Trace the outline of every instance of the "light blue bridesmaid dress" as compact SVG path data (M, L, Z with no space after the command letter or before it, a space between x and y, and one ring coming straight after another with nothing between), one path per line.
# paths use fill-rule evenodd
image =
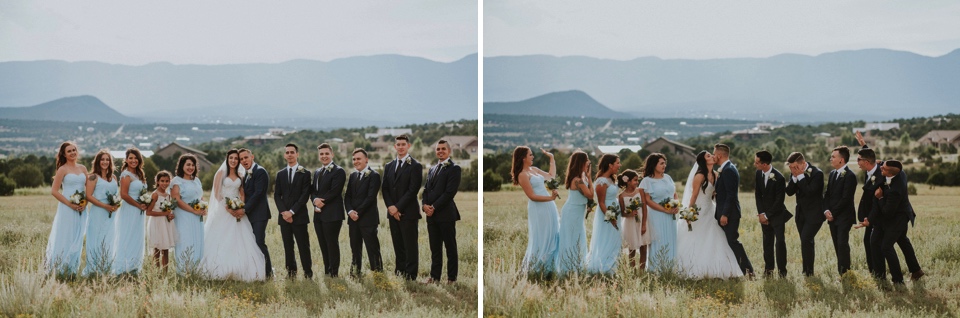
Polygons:
M646 267L647 271L655 271L672 270L676 265L675 260L677 241L677 230L676 221L673 215L658 211L648 205L648 225L652 235L652 242L648 249L648 255ZM666 199L672 199L676 190L673 179L668 175L665 174L661 179L655 179L651 177L646 177L641 181L640 186L646 193L650 195L653 201L659 203Z
M612 274L616 266L617 260L621 252L622 246L621 234L618 228L615 228L611 223L604 220L604 211L600 210L600 205L598 205L593 217L592 238L590 242L589 251L587 256L586 269L587 273L604 274ZM606 193L604 204L608 207L612 205L619 205L618 200L619 187L609 178L597 178L596 185L603 184L607 185Z
M116 224L114 244L114 258L113 273L118 275L124 273L136 273L142 266L145 250L145 216L139 208L124 201L124 203L114 217L116 220ZM120 176L121 181L124 177L130 177L131 181L128 188L128 195L136 200L139 196L141 190L147 186L134 174L125 169Z
M524 272L535 274L552 274L555 270L554 262L556 258L559 236L559 223L557 207L555 201L539 202L528 200L528 244L522 264ZM544 178L539 175L534 175L529 178L535 195L550 196L544 184Z
M84 210L82 214L72 209L67 205L59 202L49 236L45 254L44 266L47 272L54 271L58 274L65 275L79 274L83 242L84 228L88 211ZM84 173L66 174L62 180L61 193L68 198L77 192L85 192L85 183L86 179Z
M587 240L585 228L585 218L587 199L582 193L575 188L568 191L568 198L561 210L560 220L559 241L556 264L557 272L560 275L566 275L573 272L579 272L583 267L587 251Z
M108 211L91 203L88 205L86 229L86 261L83 273L86 276L96 274L103 275L111 273L111 269L113 264L113 247L115 232L115 228L116 214L119 210L111 217ZM108 181L97 175L96 184L92 196L102 203L109 204L107 198L107 194L118 194L118 185L116 179L112 181Z
M174 248L176 268L177 272L182 274L188 272L196 270L203 255L204 237L203 223L200 216L186 211L180 208L178 204L174 211L176 227L179 236L179 240ZM172 181L171 186L179 186L179 190L182 201L188 204L202 197L203 192L201 183L199 179L187 180L176 176Z

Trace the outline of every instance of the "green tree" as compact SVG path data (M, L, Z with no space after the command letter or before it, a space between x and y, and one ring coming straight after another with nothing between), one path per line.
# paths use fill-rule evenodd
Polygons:
M471 163L470 168L466 171L462 171L461 182L459 186L459 191L467 191L476 192L478 189L478 182L479 160L475 158Z
M0 196L9 196L14 194L17 183L12 179L6 176L7 175L0 174Z
M16 182L17 187L22 188L30 188L42 186L44 184L43 179L43 174L38 167L32 164L24 164L12 169L9 176Z
M143 165L144 174L145 178L145 182L149 184L148 188L153 189L156 185L154 180L156 175L160 170L150 157L146 157L148 158L144 158Z
M504 181L502 177L491 169L489 169L484 172L483 177L484 183L483 187L483 191L499 191L501 188L501 186Z

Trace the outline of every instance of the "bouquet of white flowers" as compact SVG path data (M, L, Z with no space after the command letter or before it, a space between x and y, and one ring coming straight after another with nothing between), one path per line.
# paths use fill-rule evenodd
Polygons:
M198 210L205 210L209 207L207 202L200 199L198 199L191 202L190 205L193 209ZM202 215L198 216L200 217L201 222L203 222L203 217Z
M235 197L231 198L227 198L225 199L227 207L232 210L238 210L244 208L245 205L243 201L238 197ZM235 221L240 222L241 218L242 217L237 217Z
M545 187L549 190L555 190L559 189L560 185L559 181L555 179L545 180ZM558 194L557 199L560 199L560 197Z
M641 222L640 215L640 214L642 207L641 203L642 203L639 197L635 197L630 199L628 204L627 205L626 209L634 214L635 221L640 222Z
M173 198L169 198L168 200L160 202L159 207L162 212L167 213L171 212L176 206L177 200ZM170 222L170 218L167 218L167 221Z
M138 203L148 205L152 202L152 195L148 192L146 187L142 187L140 191L139 195L136 200ZM141 215L145 213L141 210Z
M607 206L607 210L604 214L604 221L613 221L613 225L618 231L619 229L617 222L618 218L622 213L619 206L614 204L614 205Z
M86 207L87 201L85 197L85 192L84 192L77 190L74 194L69 197L68 200L71 203L76 204L82 207ZM78 213L82 215L83 209L81 209Z
M688 227L688 231L692 231L692 226L691 222L694 222L698 220L699 214L701 208L695 205L690 206L690 207L683 209L679 212L681 219L686 220Z
M107 197L107 204L113 206L117 207L121 206L121 199L119 195L117 194L112 194L108 191L106 195ZM113 212L108 211L108 218L112 218L112 214Z
M678 200L674 199L665 199L658 203L667 210L670 210L674 208L682 209L683 207L681 203ZM675 220L676 220L676 214L672 215L674 221Z

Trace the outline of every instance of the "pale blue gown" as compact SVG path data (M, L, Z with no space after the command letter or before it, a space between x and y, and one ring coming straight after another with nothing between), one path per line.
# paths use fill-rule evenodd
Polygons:
M102 275L111 273L111 269L113 264L113 248L115 233L115 227L116 215L119 211L118 209L111 217L108 211L95 205L90 203L87 210L86 241L86 261L83 273L86 276L96 274ZM97 182L92 196L102 203L109 204L107 198L107 194L118 194L118 185L116 179L112 181L108 181L97 175Z
M44 265L47 272L54 271L59 274L79 274L83 242L84 227L88 213L85 209L82 214L59 201L48 240L45 254ZM68 198L77 192L85 192L85 183L86 179L84 173L66 174L62 180L61 193Z
M178 204L174 211L176 227L179 238L176 245L174 258L177 272L182 274L197 269L203 256L204 236L203 224L200 216L186 211L180 208ZM201 183L199 179L187 180L176 176L172 181L171 186L179 186L180 195L183 202L188 204L202 197L203 192Z
M528 244L522 264L524 272L536 274L549 274L555 271L555 261L557 252L559 236L559 219L555 201L539 202L528 200ZM544 176L534 175L529 178L534 194L545 196L550 195L544 184Z
M587 251L587 240L585 228L585 218L587 199L582 193L575 188L569 191L567 200L561 210L560 220L559 241L556 263L556 270L559 275L565 275L575 272L579 272L583 267Z
M658 211L648 205L648 230L652 237L652 241L648 249L648 254L646 270L650 271L673 270L676 266L675 260L677 241L677 223L673 215ZM657 179L650 177L643 178L639 186L648 194L654 202L658 203L668 198L673 199L675 191L675 183L669 175L664 174L661 179Z
M124 201L124 203L114 217L116 220L116 230L114 242L114 259L113 274L130 273L135 273L141 269L144 258L145 248L145 215L139 208ZM131 181L128 188L128 195L136 200L139 196L141 190L147 186L134 174L124 169L120 176L121 181L124 177L130 177Z
M593 217L592 237L590 243L586 264L586 270L588 273L601 274L612 274L616 266L617 261L622 249L622 245L621 232L610 223L604 220L604 211L600 211L599 203ZM607 185L604 202L607 207L614 205L619 205L618 200L619 187L609 178L598 178L595 184L598 185L603 184Z

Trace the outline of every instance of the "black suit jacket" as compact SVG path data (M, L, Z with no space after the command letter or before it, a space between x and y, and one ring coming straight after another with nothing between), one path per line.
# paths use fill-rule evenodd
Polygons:
M823 179L823 172L818 168L808 163L810 172L804 172L805 178L795 183L792 178L789 179L785 191L788 196L796 195L796 222L821 222L825 221L825 217L823 209L823 190L824 186Z
M358 212L358 218L357 222L348 217L348 224L357 223L361 226L375 226L379 224L378 214L379 214L376 200L381 184L381 179L378 173L368 167L363 171L369 171L369 174L361 179L359 179L359 172L352 172L344 199L344 204L347 212L354 211Z
M311 196L310 201L319 198L324 200L324 206L321 213L315 214L314 222L330 222L341 221L345 219L345 213L343 201L343 189L345 184L346 178L345 170L341 167L333 164L333 168L329 171L323 171L323 168L319 168L314 172L313 181L311 187Z
M771 167L771 172L774 178L765 182L763 172L758 170L756 173L755 191L755 195L758 214L763 212L772 224L784 224L793 216L786 208L784 203L785 197L785 177L776 169Z
M716 182L716 210L715 217L718 221L723 216L730 218L741 218L741 210L738 195L738 190L740 178L739 173L731 160L730 164L726 165L721 172Z
M274 199L279 213L290 210L294 212L292 224L308 224L310 221L306 204L310 194L311 179L310 172L305 169L299 169L295 171L292 183L289 181L288 170L289 169L285 168L278 171L275 181ZM277 219L279 224L289 224L282 217Z
M902 170L898 175L892 178L890 184L885 184L886 179L881 180L879 186L883 192L883 196L880 200L875 198L874 206L869 218L871 225L890 231L907 231L907 225L914 217L914 212L908 196L906 174Z
M453 199L457 193L461 178L461 167L450 160L449 166L441 168L440 164L436 165L428 172L428 176L423 193L423 205L433 205L434 209L434 215L427 217L427 223L438 222L448 222L460 220L460 216L459 211Z
M244 182L244 187L245 203L244 209L250 222L264 221L268 220L272 217L267 200L267 189L269 185L269 178L265 169L261 166L255 164L251 167L251 171L247 171Z
M830 210L834 219L830 224L845 225L856 223L856 213L853 202L857 185L856 175L848 167L844 166L843 168L834 170L830 173L826 191L823 200L823 211Z
M884 178L879 164L872 175L867 176L864 184L862 188L863 192L860 199L857 212L858 221L862 222L866 218L869 216L873 208L875 197L875 191L883 182ZM864 172L869 174L869 171ZM872 225L873 220L870 220Z
M384 169L384 176L382 184L383 200L386 206L396 206L401 214L401 220L415 220L421 218L420 211L420 205L417 197L422 181L422 165L411 157L410 164L405 163L397 172L397 158L387 164Z

